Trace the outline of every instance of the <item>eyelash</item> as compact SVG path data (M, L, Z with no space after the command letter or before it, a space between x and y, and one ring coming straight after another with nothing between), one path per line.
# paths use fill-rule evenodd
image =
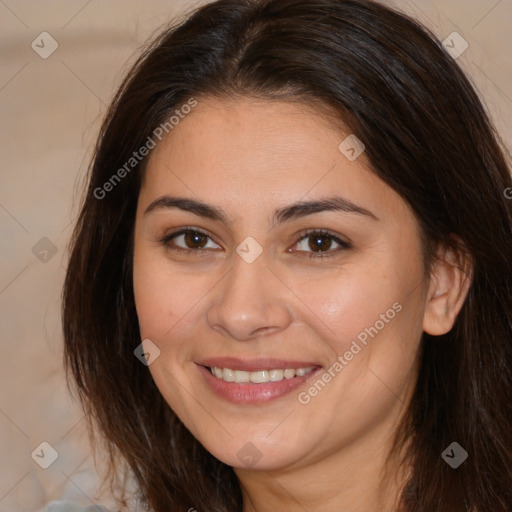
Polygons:
M340 247L322 252L316 252L297 251L300 252L306 252L311 259L319 258L318 259L328 258L334 256L340 252L351 248L351 246L348 242L344 241L329 231L321 229L312 229L299 233L299 238L294 245L296 245L303 240L314 235L318 235L328 237L339 245ZM169 243L172 239L184 234L199 234L211 239L210 235L200 229L191 227L186 227L171 233L163 237L163 238L158 241L169 249L187 255L193 254L196 256L204 256L204 252L209 250L207 249L187 249L180 247L170 245Z

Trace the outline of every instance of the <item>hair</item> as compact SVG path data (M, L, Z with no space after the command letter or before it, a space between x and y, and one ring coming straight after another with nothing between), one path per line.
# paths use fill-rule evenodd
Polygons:
M242 493L234 469L215 458L194 438L164 400L147 369L133 354L141 341L132 285L133 236L136 206L148 158L142 159L102 200L95 194L172 113L189 98L252 98L324 105L362 141L371 170L406 201L416 218L425 244L425 268L430 269L436 247L443 245L471 258L472 272L469 292L451 331L441 336L422 335L419 373L414 393L396 438L397 446L408 446L402 462L411 468L400 496L400 510L408 512L509 512L512 508L512 203L504 193L512 183L506 150L472 84L434 35L412 18L370 0L219 0L196 9L187 19L162 31L144 51L123 81L108 110L99 135L88 177L88 185L71 241L70 258L63 293L64 358L69 384L75 387L87 417L92 440L96 428L108 454L111 481L116 467L130 471L152 511L161 512L195 509L216 512L242 512ZM442 460L441 453L455 440L469 453L469 459L455 471Z

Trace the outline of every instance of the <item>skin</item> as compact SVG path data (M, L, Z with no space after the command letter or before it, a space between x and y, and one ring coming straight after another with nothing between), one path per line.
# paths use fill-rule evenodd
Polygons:
M134 245L134 290L142 340L149 339L160 349L160 356L148 367L162 395L191 432L215 457L234 467L242 485L245 512L342 510L346 512L392 510L403 478L389 452L393 434L405 410L417 377L420 340L423 331L436 335L450 330L467 292L469 276L457 268L454 255L440 248L431 279L425 279L418 226L408 205L371 171L364 153L352 162L337 148L350 132L307 105L242 98L227 100L200 97L198 106L152 151L138 201ZM309 383L277 400L258 405L236 405L216 396L204 382L195 362L205 357L230 356L246 359L267 357L315 362L327 369L351 347L358 334L376 323L397 302L403 307L308 404L299 403L298 393L311 387ZM293 203L338 195L373 213L374 217L341 211L319 212L272 227L273 211ZM225 211L226 224L174 208L145 211L152 202L165 194L196 199ZM183 235L163 244L161 238L185 226L207 232L201 255L176 252L171 247L188 247ZM325 229L351 245L337 252L338 243L325 238L330 257L309 258L316 254L302 231ZM249 264L235 250L250 235L264 251ZM262 456L249 467L236 454L250 441Z

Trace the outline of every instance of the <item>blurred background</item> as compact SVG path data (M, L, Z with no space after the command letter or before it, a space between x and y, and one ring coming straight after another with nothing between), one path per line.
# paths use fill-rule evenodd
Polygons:
M67 248L83 187L86 170L100 122L117 86L149 37L170 20L183 17L192 9L206 2L183 0L131 0L31 1L0 0L0 127L1 131L0 202L0 512L39 512L52 500L70 500L86 506L100 503L115 510L110 496L97 492L102 482L101 466L95 467L80 407L67 388L62 366L62 337L60 323L61 290L68 256ZM512 150L512 0L399 0L384 2L420 20L441 39L474 83L507 147Z

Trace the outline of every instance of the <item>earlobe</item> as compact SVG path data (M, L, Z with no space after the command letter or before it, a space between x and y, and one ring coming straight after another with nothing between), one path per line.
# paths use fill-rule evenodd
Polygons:
M430 284L426 298L423 326L424 332L433 335L443 335L451 330L466 298L471 283L472 273L472 262L469 253L462 249L456 250L450 246L438 249L430 277Z

